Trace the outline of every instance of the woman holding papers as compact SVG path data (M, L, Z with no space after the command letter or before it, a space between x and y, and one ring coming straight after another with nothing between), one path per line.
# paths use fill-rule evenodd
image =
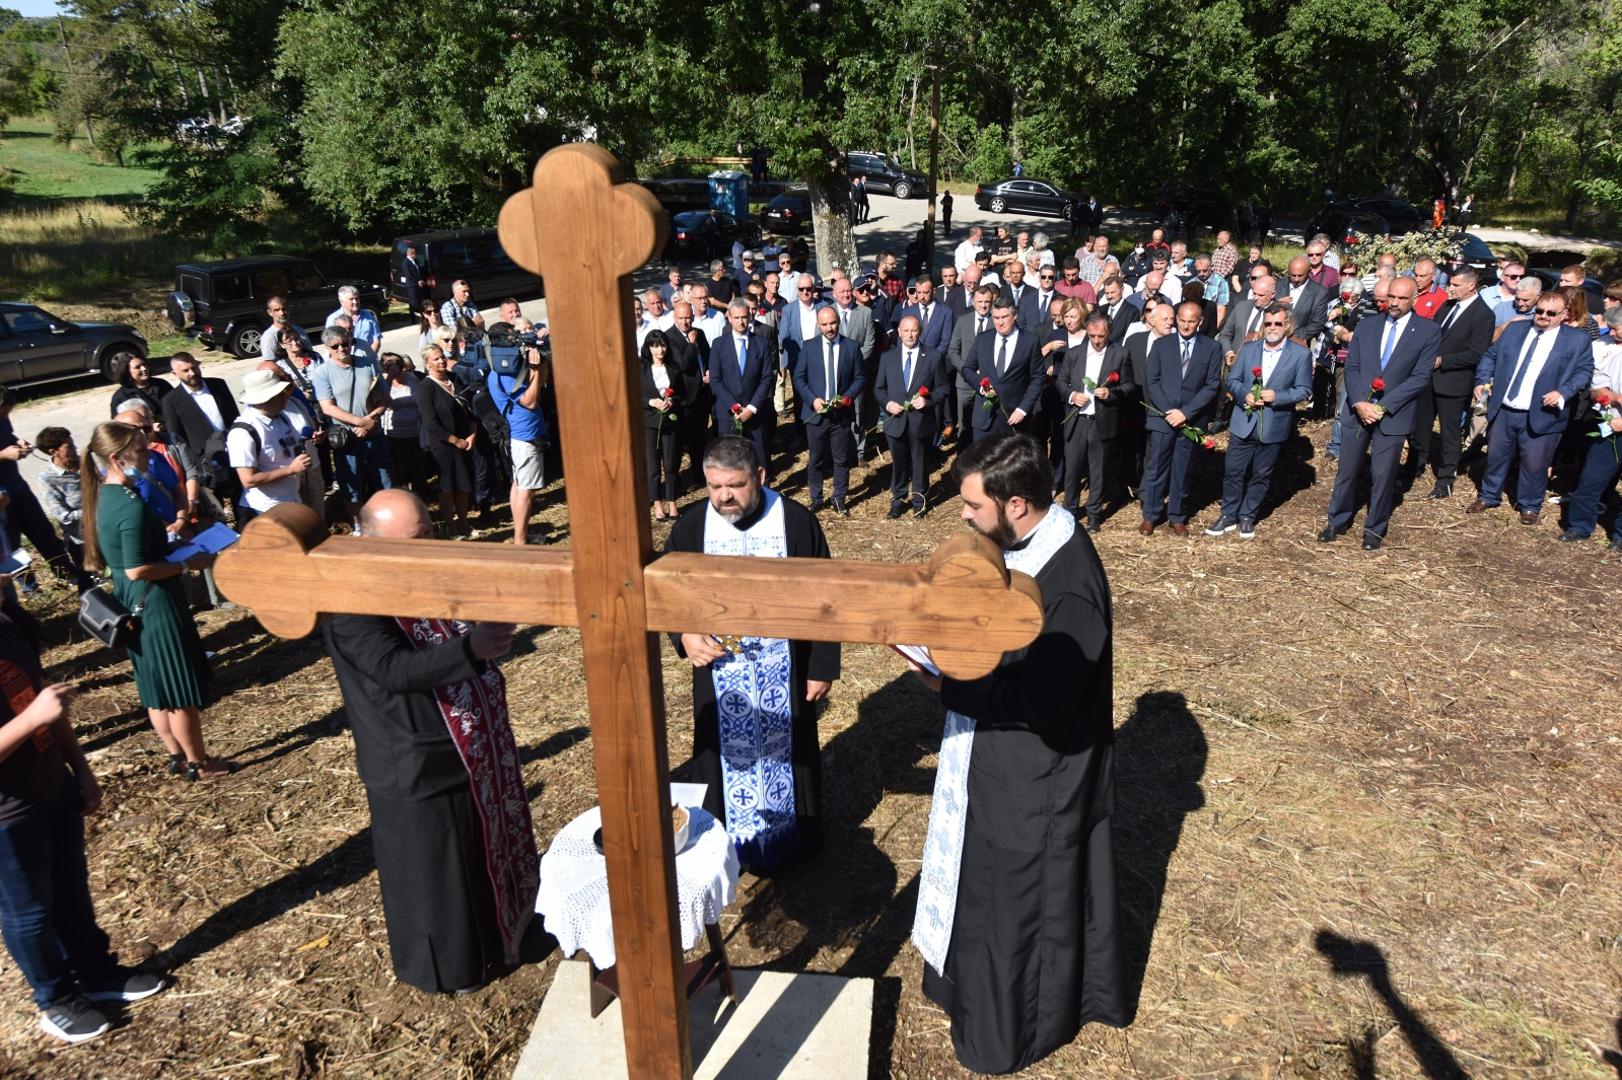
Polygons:
M95 525L84 530L86 564L90 569L111 571L114 596L129 610L139 615L139 634L129 647L139 698L170 755L169 770L190 780L212 779L234 770L231 764L208 757L201 730L201 712L210 668L190 614L181 579L187 569L200 569L212 562L213 555L197 554L183 563L166 561L168 544L164 525L139 497L134 483L147 462L147 443L139 427L107 421L96 428L82 461L83 519Z

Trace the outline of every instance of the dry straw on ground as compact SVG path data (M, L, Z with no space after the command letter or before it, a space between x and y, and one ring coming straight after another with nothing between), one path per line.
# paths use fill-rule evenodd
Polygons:
M1091 1029L1029 1077L1616 1076L1622 933L1615 607L1622 567L1598 545L1555 545L1553 521L1531 530L1500 514L1466 518L1463 494L1446 503L1406 499L1383 552L1316 544L1332 466L1298 457L1284 467L1294 495L1251 540L1137 536L1132 509L1111 520L1098 542L1116 598L1117 845L1139 1015L1128 1031ZM554 955L469 998L428 998L393 983L366 831L369 819L330 666L316 642L271 642L239 613L204 617L207 645L219 652L221 701L207 713L212 743L247 766L235 778L189 787L163 775L161 755L137 708L127 666L64 639L65 620L52 619L50 663L87 687L77 718L106 778L109 810L91 824L90 865L100 914L121 951L175 964L176 987L132 1009L131 1022L91 1046L63 1050L40 1036L14 966L0 973L0 1074L20 1076L501 1076L512 1067L558 959ZM827 851L812 865L753 882L722 922L737 963L878 978L874 1076L958 1076L943 1015L918 994L921 960L907 943L938 730L939 709L886 649L847 648L843 675L822 721L830 824ZM577 635L527 631L506 670L541 842L596 800ZM861 472L853 517L825 521L836 556L917 560L960 527L949 501L927 520L887 521L886 462ZM690 673L664 648L672 761L686 760ZM1199 523L1211 517L1218 456L1198 461ZM544 511L554 539L567 542L565 510L555 493ZM803 498L798 464L783 487Z

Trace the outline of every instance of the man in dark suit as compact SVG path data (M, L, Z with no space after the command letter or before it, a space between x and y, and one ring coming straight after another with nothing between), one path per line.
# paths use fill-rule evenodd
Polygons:
M1235 404L1229 426L1230 438L1225 459L1222 506L1219 520L1205 530L1207 536L1219 536L1236 529L1243 539L1254 537L1259 510L1267 494L1273 470L1282 447L1294 432L1294 405L1309 398L1312 391L1312 364L1310 352L1298 343L1287 339L1292 328L1289 309L1275 302L1262 310L1260 339L1242 343L1225 385ZM1263 387L1258 394L1255 389L1258 380Z
M1298 256L1289 263L1285 281L1278 299L1290 306L1295 328L1292 338L1310 349L1326 326L1328 305L1331 297L1329 290L1310 278L1310 264L1305 256Z
M1044 384L1037 335L1019 328L1013 300L1002 296L991 305L992 331L977 336L962 370L963 376L975 395L970 420L975 440L1021 430L1020 425L1035 408Z
M957 314L936 295L933 282L926 274L915 279L913 291L915 301L902 309L899 318L903 319L910 315L920 320L920 344L943 359L951 344ZM949 419L950 393L940 393L928 403L935 416L936 430L944 426ZM883 399L879 398L879 405L882 410Z
M1099 531L1120 422L1120 406L1131 401L1136 389L1125 366L1128 358L1124 348L1110 343L1110 319L1101 312L1094 312L1086 321L1087 343L1066 350L1056 372L1056 386L1064 409L1055 419L1062 427L1064 462L1064 506L1074 514L1078 509L1080 482L1085 475L1089 486L1084 528L1093 534Z
M1025 281L1025 266L1017 259L1009 259L1003 272L1005 278L1000 294L1012 302L1018 328L1023 333L1035 335L1047 321L1047 313L1038 306L1036 288Z
M944 395L946 376L944 358L938 351L923 345L920 318L906 313L898 326L898 344L881 357L875 394L885 416L883 428L892 459L890 519L899 518L907 505L910 480L912 510L919 518L928 512L927 495L930 450L935 441L936 417L931 401Z
M1388 286L1386 318L1364 318L1358 325L1349 349L1344 374L1346 401L1341 417L1342 442L1339 468L1328 507L1328 524L1318 535L1319 542L1331 542L1349 529L1357 508L1359 482L1366 457L1370 462L1371 489L1364 524L1363 549L1376 551L1383 543L1393 505L1398 459L1413 425L1415 399L1428 388L1441 337L1438 325L1413 313L1417 288L1412 278L1396 278Z
M727 310L728 329L710 344L709 362L710 390L714 397L714 415L718 432L724 435L739 434L751 440L761 463L769 462L769 437L776 420L772 399L776 367L775 358L768 355L766 343L753 332L753 314L745 301L731 302ZM769 480L771 474L770 465L764 465Z
M665 334L670 345L670 362L681 371L683 398L678 406L678 430L683 450L688 456L692 481L695 486L703 485L702 457L711 415L712 399L707 382L709 346L704 334L694 326L691 303L680 301L673 307L673 325Z
M1140 318L1141 310L1128 301L1121 278L1112 272L1099 280L1099 298L1096 310L1105 314L1111 322L1110 341L1114 344L1123 344L1130 326Z
M229 464L225 444L225 433L238 418L238 409L225 381L217 378L204 378L201 365L189 352L176 352L171 359L171 371L180 385L162 399L163 420L171 441L184 446L191 459L202 469L202 481L222 503L234 503L240 497L241 487L235 471Z
M955 321L952 338L946 354L946 361L950 374L954 376L954 403L950 421L956 425L956 433L961 444L966 445L973 438L973 412L979 407L976 387L968 382L965 370L979 336L992 330L991 307L998 294L994 286L982 286L972 291L972 307Z
M1410 479L1420 473L1432 457L1432 429L1439 417L1441 429L1438 462L1435 467L1436 483L1429 497L1440 499L1452 496L1462 445L1461 422L1470 400L1474 371L1483 354L1491 347L1495 321L1494 314L1478 296L1478 274L1473 268L1463 267L1455 273L1446 287L1451 299L1439 310L1436 320L1441 331L1439 352L1434 360L1430 389L1417 397L1406 473Z
M1175 310L1176 334L1160 338L1149 348L1143 386L1146 400L1153 408L1145 421L1148 441L1141 498L1143 520L1139 532L1150 536L1163 516L1173 534L1186 537L1188 530L1184 501L1187 475L1195 444L1181 429L1188 425L1202 427L1217 398L1222 371L1221 352L1215 340L1197 333L1204 313L1198 302L1180 304Z
M854 342L840 334L840 319L833 307L824 307L817 312L819 338L804 343L792 374L809 448L807 488L812 512L822 509L823 478L831 463L833 475L832 506L836 513L848 514L846 503L850 467L855 461L854 404L867 387L866 367Z
M1583 331L1564 325L1566 302L1563 293L1547 290L1538 297L1532 321L1512 324L1482 356L1475 370L1475 397L1487 399L1488 457L1478 496L1466 510L1476 514L1498 506L1512 467L1519 458L1515 502L1522 524L1536 525L1546 490L1548 470L1568 423L1570 401L1591 384L1595 364L1589 338Z
M399 282L404 290L407 305L412 316L419 316L421 303L425 299L428 288L426 276L418 260L418 252L415 246L408 246L402 264L399 276Z
M1125 378L1135 386L1129 406L1120 412L1116 457L1119 479L1116 490L1116 497L1135 497L1141 490L1147 439L1146 422L1149 413L1142 407L1149 349L1161 338L1174 332L1174 307L1160 302L1157 294L1148 300L1149 308L1142 316L1147 330L1140 330L1127 337L1122 345L1127 357Z
M939 300L955 318L972 307L972 286L960 282L958 269L949 263L940 269L941 283L939 291Z

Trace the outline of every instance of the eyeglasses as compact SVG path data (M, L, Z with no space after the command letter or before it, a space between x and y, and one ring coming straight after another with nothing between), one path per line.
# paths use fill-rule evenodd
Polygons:
M810 293L815 291L814 287L798 287L796 292L805 293Z
M1535 313L1539 315L1544 315L1554 317L1562 316L1564 313L1563 309L1549 309L1540 307L1535 309Z

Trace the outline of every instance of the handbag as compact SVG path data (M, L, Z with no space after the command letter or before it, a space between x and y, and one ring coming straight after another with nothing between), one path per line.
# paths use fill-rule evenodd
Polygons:
M109 648L125 648L140 635L140 618L149 582L143 582L142 597L133 611L128 610L111 592L100 587L89 589L82 594L77 620L79 625L93 637Z

